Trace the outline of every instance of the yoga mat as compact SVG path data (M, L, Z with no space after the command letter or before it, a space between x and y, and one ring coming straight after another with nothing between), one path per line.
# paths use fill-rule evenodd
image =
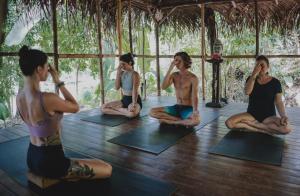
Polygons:
M182 126L169 125L157 123L140 127L134 129L129 132L108 140L110 142L116 144L141 150L147 152L155 154L159 154L173 145L180 139L188 134L192 132L200 129L218 117L218 114L214 112L206 112L200 117L202 118L201 123L197 126L193 128L186 128Z
M156 180L130 171L119 167L113 166L113 173L111 178L103 180L94 180L74 182L64 182L44 190L40 189L31 183L29 183L29 187L36 193L46 195L94 195L117 196L122 195L139 196L170 195L175 191L175 187L172 184ZM23 186L28 186L26 174L28 170L26 162L26 157L29 140L28 136L18 139L3 143L0 144L0 168ZM64 149L67 156L75 158L89 158L85 156L69 149Z
M117 126L126 122L131 121L129 120L140 118L147 115L146 113L140 113L140 115L134 118L129 118L124 116L118 115L114 115L100 114L83 118L81 120L90 122L103 125L110 126L112 127Z
M283 148L284 144L284 140L282 138L262 133L256 132L234 131L232 130L226 134L218 144L209 150L209 153L211 153L230 157L244 160L248 160L262 163L280 166L281 165Z

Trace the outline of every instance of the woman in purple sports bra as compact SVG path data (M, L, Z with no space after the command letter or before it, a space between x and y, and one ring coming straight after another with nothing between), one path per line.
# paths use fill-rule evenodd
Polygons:
M69 180L106 178L111 176L112 169L111 165L103 161L95 159L70 159L65 157L60 138L61 126L61 122L64 112L75 113L79 110L78 104L59 78L58 74L54 67L50 66L47 62L48 58L46 54L40 50L30 49L24 45L19 52L19 64L24 77L24 87L17 96L17 105L20 115L30 131L30 142L27 157L27 164L30 170L37 175L50 178L59 178ZM41 92L39 82L47 80L48 73L50 73L56 86L60 91L64 98L60 98L57 94L53 93Z

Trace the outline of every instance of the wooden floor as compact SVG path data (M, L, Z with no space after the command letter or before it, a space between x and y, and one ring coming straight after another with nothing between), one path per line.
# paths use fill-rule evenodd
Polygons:
M150 117L146 117L142 120L133 120L129 123L120 125L116 127L107 127L79 120L88 115L99 113L98 109L83 112L73 115L64 116L62 137L64 146L100 159L110 160L112 163L134 171L147 176L173 183L179 188L174 195L185 195L189 196L196 195L266 195L270 196L281 195L300 195L300 108L288 108L287 111L294 128L293 132L285 137L285 142L282 166L274 166L253 162L240 160L209 154L208 149L218 143L229 130L225 127L224 122L226 118L235 113L243 112L247 109L245 104L231 104L221 109L217 109L205 108L202 104L201 108L202 114L205 115L205 111L214 110L220 113L221 117L206 126L200 130L188 135L182 139L175 145L158 155L156 155L124 147L106 141L125 132L127 132L134 128L158 122ZM0 195L31 195L30 191L20 186L4 173L0 169ZM15 139L29 134L25 127L22 125L13 127L8 130L0 130L0 142ZM174 104L174 98L165 97L159 98L150 98L145 105L147 109L151 106L170 105Z

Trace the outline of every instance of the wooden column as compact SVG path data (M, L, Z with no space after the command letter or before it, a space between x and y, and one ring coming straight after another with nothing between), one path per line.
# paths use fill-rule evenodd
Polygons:
M130 51L133 55L133 47L132 32L132 24L131 11L132 7L131 6L131 0L129 0L128 12L128 16L129 32L129 39L130 47Z
M117 27L118 43L118 51L119 55L122 55L122 31L121 27L122 11L122 4L121 0L117 0L117 17L116 21Z
M201 4L201 54L202 58L201 59L202 71L201 75L202 81L202 92L203 100L205 100L206 94L205 88L206 90L205 81L205 57L206 53L205 48L205 4Z
M255 0L255 17L256 33L256 51L255 55L258 56L259 54L259 30L260 32L259 27L258 12L258 4L257 0Z
M144 23L144 19L143 17L142 32L142 56L143 54L142 59L142 66L143 82L143 97L144 95L143 99L146 100L146 87L147 87L145 75L145 56L144 58L145 52L145 33L144 26L145 28Z
M58 68L58 46L57 29L57 17L56 10L57 0L53 0L52 2L51 0L52 17L52 21L53 37L53 51L54 61L54 65L58 72L59 69Z
M102 0L99 0L96 2L97 6L96 4L97 26L98 38L99 56L99 73L101 98L101 104L104 104L105 102L104 82L103 75L103 62L102 45L102 26L101 24L102 20L100 12L101 4Z
M160 70L159 55L159 23L157 22L155 22L155 30L156 46L156 63L157 79L157 95L160 96L161 96L161 92L160 79Z

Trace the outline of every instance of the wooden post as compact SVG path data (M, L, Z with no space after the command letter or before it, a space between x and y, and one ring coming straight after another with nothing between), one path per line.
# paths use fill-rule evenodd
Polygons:
M118 43L118 49L119 55L122 55L122 31L121 26L122 10L122 4L121 0L117 0L117 17L116 21L117 25Z
M131 0L129 0L128 14L128 18L129 22L128 20L129 28L129 39L130 47L130 51L133 55L133 47L132 32L132 26L131 11L132 7L131 6Z
M145 56L144 58L145 52L145 36L144 23L144 19L143 17L142 32L142 56L143 54L142 59L142 64L143 80L143 92L144 98L142 99L146 100L146 87L147 87L145 75Z
M99 54L99 75L100 79L101 99L101 104L104 104L105 102L104 82L103 75L103 63L102 46L102 33L101 19L102 21L100 12L101 4L102 0L99 0L95 3L97 3L96 7L97 21L98 40Z
M202 92L203 100L205 100L206 94L205 87L206 89L205 82L205 57L206 53L205 48L205 8L205 4L201 4L201 53L202 59L201 57L202 67Z
M52 16L52 20L53 36L53 49L54 55L53 53L54 57L54 65L57 71L58 71L58 47L57 30L57 21L56 10L57 0L53 0L52 2L51 0Z
M256 32L256 56L260 55L259 54L259 28L258 13L258 4L257 0L255 0L255 16Z
M159 55L159 23L155 21L155 30L156 46L156 63L157 79L157 95L160 96L161 96L161 92L160 79L160 70Z

